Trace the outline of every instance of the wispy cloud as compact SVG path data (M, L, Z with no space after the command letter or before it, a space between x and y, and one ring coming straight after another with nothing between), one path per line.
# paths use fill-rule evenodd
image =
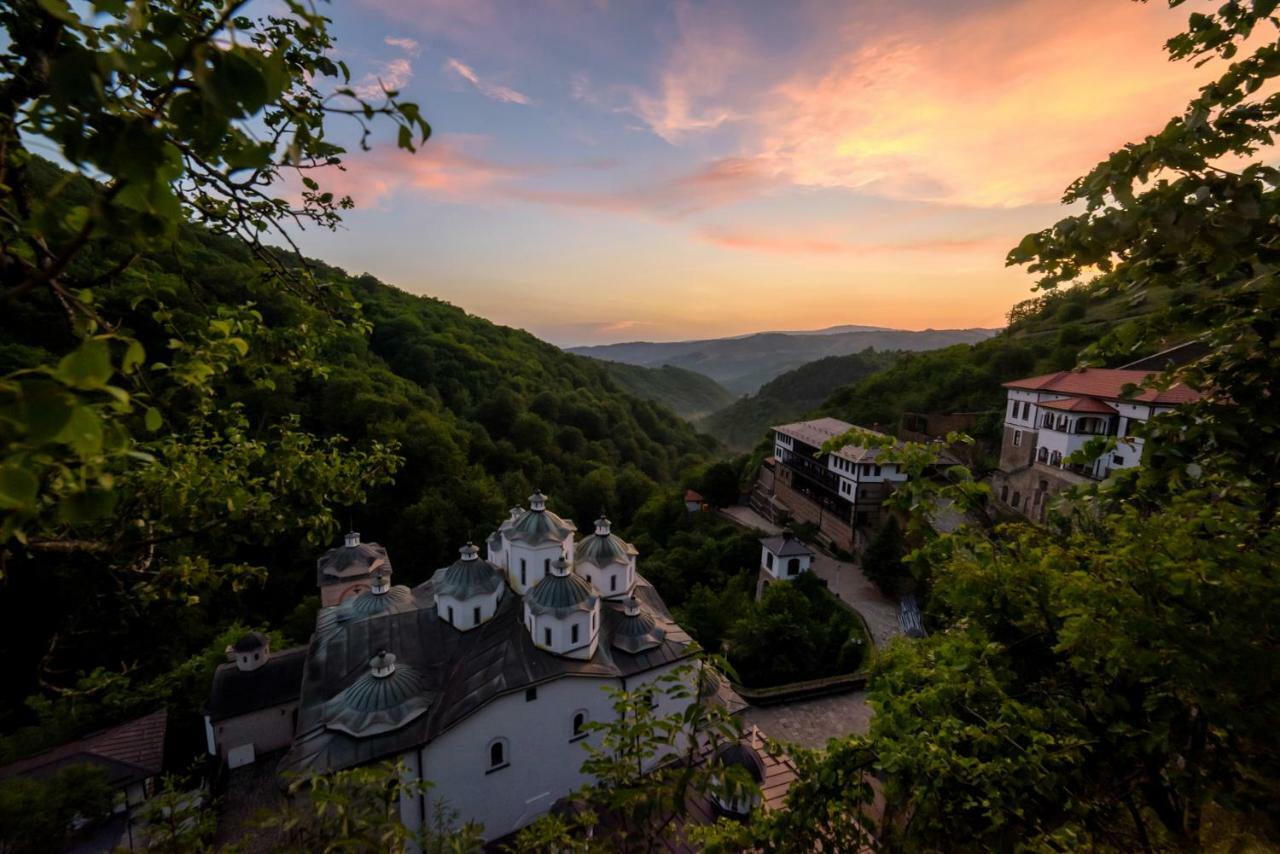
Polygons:
M412 38L388 36L384 38L384 43L390 46L399 48L412 56L418 56L420 52L420 47L418 42Z
M469 83L484 96L496 101L526 105L530 103L530 99L525 95L509 87L491 82L483 79L475 72L473 68L455 58L449 58L444 65L445 70L454 74Z
M412 65L409 59L397 58L384 62L378 63L378 70L367 73L354 84L352 88L359 97L367 100L379 98L386 91L400 91L408 84L413 75Z
M1003 235L974 238L932 238L879 242L860 242L776 233L706 227L698 230L697 235L700 240L726 249L754 251L788 255L845 255L854 256L914 253L935 255L979 252L996 254L1016 241L1013 235Z

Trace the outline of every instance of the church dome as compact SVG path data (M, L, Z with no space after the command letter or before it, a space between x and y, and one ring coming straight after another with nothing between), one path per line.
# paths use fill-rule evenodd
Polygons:
M330 701L325 727L359 737L380 734L398 729L426 712L430 706L426 683L421 673L413 667L396 664L396 655L382 650L370 660L370 669Z
M622 651L634 654L656 647L664 641L666 636L665 629L657 626L655 618L649 612L642 610L637 600L633 597L626 600L623 615L617 622L612 634L612 645Z
M460 600L467 600L480 596L492 594L502 586L504 577L501 569L478 557L478 551L473 544L469 543L460 550L460 558L445 569L435 587L435 593L440 596L448 596Z
M374 576L371 588L346 601L339 607L349 612L348 617L340 622L386 613L397 613L409 610L415 607L412 592L404 585L390 586L390 569L380 569Z
M600 568L608 568L612 564L630 565L631 561L638 553L636 548L611 532L611 522L603 516L595 521L595 532L579 540L576 547L576 560L580 562L589 562Z
M500 530L509 541L522 542L529 545L540 545L552 542L562 542L577 530L575 524L546 509L546 496L536 490L529 498L531 508L523 511Z
M542 579L525 595L525 604L533 614L562 616L575 611L586 611L595 608L599 598L591 584L581 577L568 572L566 565L562 559L555 564L556 571Z

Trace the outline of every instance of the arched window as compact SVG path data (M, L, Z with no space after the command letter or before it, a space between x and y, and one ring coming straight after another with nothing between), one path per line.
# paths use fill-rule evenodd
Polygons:
M1040 447L1037 453L1037 460L1042 463L1047 462L1048 458L1048 449L1044 447Z
M573 714L572 721L572 733L571 740L576 739L586 734L585 727L587 720L587 712L584 710L578 710Z
M507 745L507 740L504 738L496 738L490 744L488 750L488 770L493 771L504 767L509 764Z
M787 572L787 576L794 576L798 574L800 567L800 562L799 558L792 558L788 561Z
M774 564L774 558L772 553L766 551L766 566L768 569L772 569Z

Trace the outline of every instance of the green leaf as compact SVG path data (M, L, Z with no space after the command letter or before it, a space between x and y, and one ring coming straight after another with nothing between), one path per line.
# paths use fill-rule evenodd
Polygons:
M7 509L27 508L34 505L39 484L37 478L29 470L14 463L9 463L0 468L0 507Z
M155 432L162 426L163 418L159 410L153 407L149 407L146 411L144 418L146 429L150 432Z
M27 441L34 444L40 444L53 440L66 426L72 416L73 408L73 399L65 393L56 390L56 386L50 383L42 383L43 389L35 390L35 394L29 394L27 386L37 385L31 382L24 385L26 432Z
M67 355L59 362L55 375L66 384L83 389L93 389L102 387L112 374L109 346L105 340L97 338L85 340L78 348Z
M145 350L143 346L139 341L130 339L121 363L121 371L126 374L130 373L145 362Z

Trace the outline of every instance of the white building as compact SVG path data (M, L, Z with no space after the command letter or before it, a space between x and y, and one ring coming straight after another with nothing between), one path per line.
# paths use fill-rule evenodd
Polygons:
M281 771L331 770L384 761L402 761L411 776L432 782L429 796L401 801L402 820L414 829L431 820L435 802L442 800L461 822L478 821L490 841L520 829L588 780L581 772L588 722L610 719L614 712L606 687L635 689L692 660L694 647L688 635L675 623L654 588L637 571L635 549L612 533L607 519L598 519L594 533L574 542L575 525L547 510L545 496L535 492L527 509L516 508L487 541L487 561L468 543L458 560L415 588L391 587L387 577L375 577L372 588L337 606L322 608L308 653L296 734ZM691 700L661 698L656 712L662 716L683 710ZM353 546L342 546L326 557L330 565L358 564L359 555L332 555ZM362 574L348 566L348 576Z
M1135 428L1160 414L1199 398L1198 392L1180 384L1164 390L1136 388L1153 376L1150 370L1086 368L1021 379L1003 384L1007 391L1000 469L993 483L1002 502L1032 518L1042 518L1050 495L1077 483L1106 478L1115 470L1137 467L1142 461L1145 439L1134 434ZM1117 437L1116 448L1086 466L1067 461L1096 437Z
M762 539L761 569L774 579L785 580L793 579L810 570L814 553L787 528L780 535Z

